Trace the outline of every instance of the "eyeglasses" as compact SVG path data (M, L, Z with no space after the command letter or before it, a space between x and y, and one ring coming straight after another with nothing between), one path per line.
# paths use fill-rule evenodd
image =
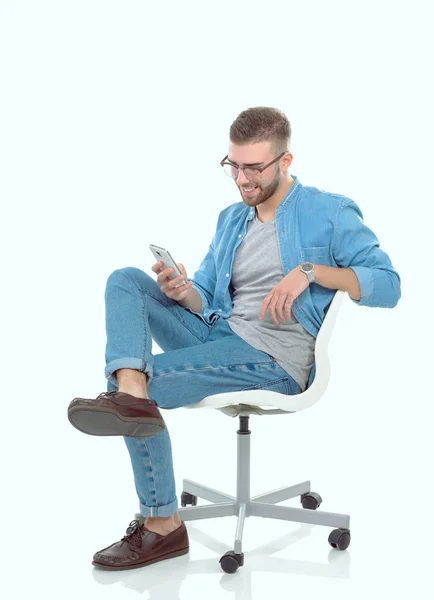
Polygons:
M231 162L225 162L228 158L228 154L220 163L226 175L230 176L234 179L238 179L239 170L242 170L246 178L250 181L256 178L259 178L263 171L277 161L286 154L286 150L278 156L269 163L263 166L257 167L243 167Z

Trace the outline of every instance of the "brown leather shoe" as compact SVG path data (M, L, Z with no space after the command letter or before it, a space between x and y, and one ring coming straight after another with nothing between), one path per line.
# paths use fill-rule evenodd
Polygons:
M102 435L106 436L119 435L133 437L149 437L162 431L166 426L163 418L156 404L150 399L139 398L124 392L115 391L102 393L95 399L74 398L68 406L68 418L72 425L82 432L92 435Z
M126 535L119 541L95 553L92 564L101 568L115 570L131 569L148 565L163 560L183 555L189 552L189 540L187 530L184 522L172 532L164 536L151 531L139 520L133 520L126 531Z

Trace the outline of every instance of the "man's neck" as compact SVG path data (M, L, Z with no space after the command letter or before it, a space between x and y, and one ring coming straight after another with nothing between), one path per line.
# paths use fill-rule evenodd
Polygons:
M256 211L257 218L262 222L266 222L274 218L276 209L288 192L294 182L294 180L291 176L288 181L276 191L276 193L264 202L255 207Z

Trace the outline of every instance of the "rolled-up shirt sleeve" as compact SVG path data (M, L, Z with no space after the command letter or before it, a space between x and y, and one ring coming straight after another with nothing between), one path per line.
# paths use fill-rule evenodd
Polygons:
M379 241L374 233L364 222L362 212L356 203L346 197L342 202L337 216L332 247L332 253L335 261L338 266L352 269L358 278L361 294L360 300L351 299L355 304L368 306L394 308L401 296L401 280L388 255L380 246Z

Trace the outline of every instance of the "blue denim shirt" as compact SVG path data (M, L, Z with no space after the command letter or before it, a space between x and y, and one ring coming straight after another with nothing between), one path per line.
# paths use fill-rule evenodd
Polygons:
M352 268L360 283L361 297L358 302L350 297L354 303L362 306L394 308L401 296L401 280L387 253L379 247L379 241L371 229L364 224L362 212L356 203L348 197L323 191L316 188L302 185L296 175L290 175L295 181L275 211L276 233L282 269L285 276L303 262L308 262L337 267ZM242 242L247 230L247 222L255 217L255 209L241 201L228 206L220 212L215 233L205 257L191 280L202 298L202 310L197 315L210 326L219 317L228 318L232 311L232 290L230 285L233 261L236 249ZM292 312L297 321L312 335L316 337L336 291L321 286L314 282L296 298L292 305ZM315 363L309 376L308 387L312 382L315 372Z

